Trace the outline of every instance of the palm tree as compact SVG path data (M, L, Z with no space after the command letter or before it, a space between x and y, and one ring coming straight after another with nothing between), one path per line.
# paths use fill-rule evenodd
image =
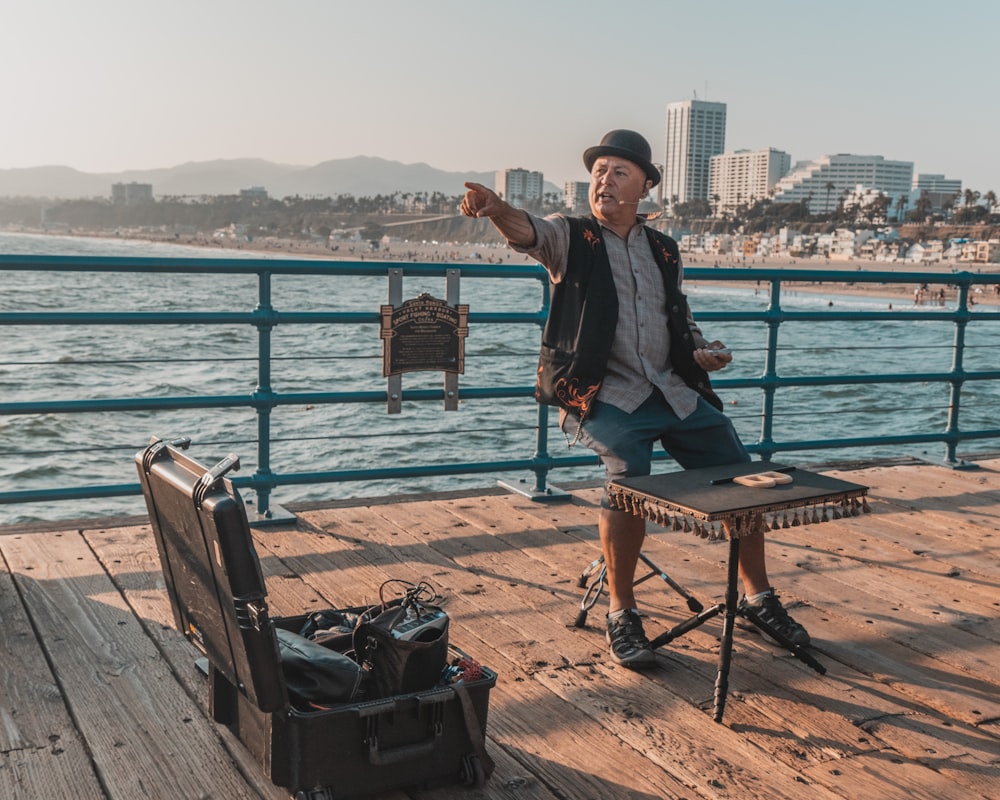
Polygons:
M825 185L824 188L826 192L826 201L824 209L824 213L830 213L830 196L832 192L836 187L832 181L828 181Z
M983 199L987 202L989 208L989 212L992 216L996 208L997 202L997 195L993 190L989 190L983 195Z
M923 190L915 205L918 220L922 220L926 218L930 212L933 205L927 190Z
M900 194L897 199L896 206L896 221L903 221L904 212L908 199L906 195Z

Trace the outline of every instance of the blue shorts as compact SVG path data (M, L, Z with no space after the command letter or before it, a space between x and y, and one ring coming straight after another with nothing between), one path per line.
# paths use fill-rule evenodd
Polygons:
M750 456L728 418L702 398L698 399L696 410L686 418L680 419L669 406L661 392L655 390L634 413L627 413L611 405L596 400L579 433L579 441L596 453L605 468L608 480L648 475L651 469L654 442L659 441L667 453L685 470L751 461ZM571 437L577 434L579 423L575 416L566 414L563 424L564 431ZM600 506L609 508L606 490Z

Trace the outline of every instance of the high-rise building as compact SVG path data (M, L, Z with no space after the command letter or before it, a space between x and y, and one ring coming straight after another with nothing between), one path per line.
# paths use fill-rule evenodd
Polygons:
M866 156L860 155L838 154L823 156L813 161L797 164L790 173L780 180L775 188L774 201L785 203L806 201L810 215L828 213L836 208L841 199L857 194L859 187L887 195L893 205L901 196L908 199L913 176L913 162L891 161L876 155Z
M948 201L954 203L956 198L962 195L962 181L958 179L950 179L941 174L918 174L914 178L909 198L909 207L914 208L922 196L931 203L927 210L931 212L940 212Z
M131 182L129 183L118 183L112 184L112 202L116 204L135 205L154 202L152 184Z
M667 104L667 115L663 199L667 203L709 199L711 157L724 153L725 141L726 107L724 103L701 101L692 99Z
M709 198L714 213L718 215L735 210L741 206L750 206L755 202L769 197L772 188L791 168L791 155L771 147L755 151L744 150L713 156L711 160Z
M513 206L521 208L533 201L541 202L543 198L543 173L535 171L530 171L520 168L514 168L496 171L495 188L496 193Z
M569 181L564 184L564 206L571 211L587 211L589 208L589 189L590 185L588 182L574 181Z

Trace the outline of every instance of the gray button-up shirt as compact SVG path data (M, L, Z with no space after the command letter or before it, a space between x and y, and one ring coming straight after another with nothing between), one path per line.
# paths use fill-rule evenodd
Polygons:
M649 396L654 387L660 390L677 416L683 419L694 411L699 395L672 370L669 356L670 336L667 324L666 294L660 270L656 262L642 224L636 224L625 240L603 225L604 237L618 299L619 313L606 375L596 399L630 413L634 412ZM536 259L546 268L553 283L561 282L566 273L569 247L569 223L564 215L557 214L541 218L528 215L536 231L536 245L527 249L507 242L513 249ZM688 311L688 321L696 348L704 346L707 342ZM682 285L683 271L679 264L678 289Z

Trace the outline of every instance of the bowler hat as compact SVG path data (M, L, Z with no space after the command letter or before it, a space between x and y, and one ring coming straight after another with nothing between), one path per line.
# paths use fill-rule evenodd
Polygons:
M634 131L622 129L617 129L609 132L605 135L598 146L591 147L584 151L583 160L588 172L592 170L593 163L601 156L616 156L630 161L641 167L653 186L657 185L661 178L659 170L651 163L651 148L647 140L640 134Z

